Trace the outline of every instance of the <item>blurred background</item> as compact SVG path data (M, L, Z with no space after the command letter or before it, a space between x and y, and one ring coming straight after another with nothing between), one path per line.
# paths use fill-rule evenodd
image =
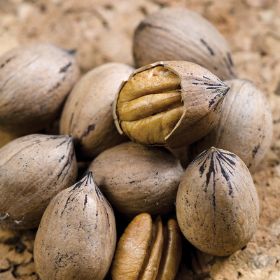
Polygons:
M245 78L254 80L264 89L275 90L278 82L280 70L280 0L229 0L225 1L213 0L138 0L131 1L125 0L66 0L0 0L0 53L19 44L37 41L52 42L62 47L77 50L77 55L81 68L85 71L105 62L115 61L132 64L132 55L131 50L133 30L144 16L165 6L184 6L200 13L212 22L225 36L231 45L234 55L234 59L239 73Z

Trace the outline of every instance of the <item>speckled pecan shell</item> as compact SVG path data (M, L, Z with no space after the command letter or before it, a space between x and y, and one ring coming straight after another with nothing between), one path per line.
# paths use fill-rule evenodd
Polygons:
M241 159L234 154L224 150L212 148L203 152L188 166L183 176L178 190L176 202L176 210L178 222L181 230L186 238L196 247L200 250L211 255L224 256L229 255L240 249L246 245L256 231L258 225L259 215L259 202L257 192L254 185L253 180L248 169Z
M267 100L263 93L250 82L245 80L239 80L238 79L225 82L230 86L230 90L224 100L218 125L204 138L191 146L191 154L197 154L207 148L213 146L230 151L238 155L244 162L251 171L254 171L269 149L272 139L272 114Z
M89 169L95 175L95 179L101 190L116 209L120 212L127 215L132 216L143 212L147 212L153 214L161 214L170 212L173 209L177 190L183 170L178 160L170 153L163 149L146 147L142 145L130 142L127 142L107 150L100 154L91 164Z
M208 21L195 12L182 8L165 8L149 15L145 19L141 21L135 31L133 45L133 50L136 66L138 67L162 60L183 60L193 62L205 67L215 74L221 79L230 79L235 77L235 72L230 49L228 44L220 32Z
M46 127L57 116L66 97L72 88L79 75L79 69L73 55L67 51L50 44L37 44L16 48L9 51L0 57L0 127L23 134L36 132Z
M104 150L122 142L125 138L118 133L115 127L112 114L112 104L119 88L123 80L126 80L133 70L130 66L119 63L107 63L92 70L84 75L75 86L68 98L63 110L62 116L60 122L60 130L61 134L67 134L72 136L75 140L81 153L86 157L92 158Z
M17 229L23 229L32 228L38 226L43 213L51 199L60 191L72 185L75 181L77 174L77 166L73 143L71 138L67 136L61 136L39 135L40 134L21 137L12 141L0 149L0 226Z
M73 186L60 192L50 203L45 212L42 219L35 239L34 258L37 272L42 280L54 279L59 280L65 279L70 280L74 279L93 280L103 280L110 266L114 254L116 242L116 229L114 213L110 205L102 194L93 180L92 174L88 173L84 178Z

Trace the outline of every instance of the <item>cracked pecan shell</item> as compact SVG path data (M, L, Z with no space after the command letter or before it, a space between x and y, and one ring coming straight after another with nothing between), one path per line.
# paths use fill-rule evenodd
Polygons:
M122 84L114 104L114 115L115 123L120 133L124 133L132 140L141 144L156 145L162 145L172 148L177 148L192 143L206 135L217 123L220 111L221 103L230 88L205 68L193 63L184 61L169 61L167 62L158 62L141 68L133 72L129 79Z

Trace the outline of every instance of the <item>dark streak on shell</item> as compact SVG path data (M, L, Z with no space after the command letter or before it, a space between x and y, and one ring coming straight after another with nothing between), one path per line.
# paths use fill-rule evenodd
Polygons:
M138 26L135 31L135 35L137 33L139 33L144 30L144 29L148 27L152 28L159 29L169 32L169 30L160 26L157 26L153 24L151 24L147 22L143 21L144 22L141 22Z
M212 92L214 95L214 96L209 102L209 108L211 108L214 104L216 108L217 107L217 103L216 101L222 97L226 96L227 92L229 91L230 87L227 87L225 90L225 86L223 83L219 83L211 82L209 78L205 76L202 77L208 81L204 81L203 79L193 78L194 82L192 82L192 85L196 85L205 86L206 89L212 91Z
M1 179L0 187L2 195L2 199L0 213L1 213L0 222L2 227L21 229L26 229L38 226L41 217L50 200L60 191L72 184L75 180L77 171L77 167L72 139L66 136L48 135L31 135L19 138L11 142L1 149L0 175ZM12 176L16 178L11 180Z
M255 146L252 152L252 155L254 159L255 157L258 152L260 148L260 144L256 145L258 146Z
M75 156L75 152L73 147L71 146L71 151L65 163L62 167L61 170L57 176L58 179L60 179L61 175L64 174L63 178L61 179L64 180L68 173L70 168L71 168L71 166ZM68 140L69 142L67 145L69 149L69 144L70 143L71 144L72 142L71 138L70 137L70 141ZM61 159L60 157L59 162L61 162L62 157ZM63 157L64 159L64 156Z
M229 191L229 195L233 198L233 187L231 183L231 177L234 173L235 165L235 160L236 156L234 154L216 149L212 149L210 153L208 150L203 151L194 161L201 167L199 167L200 177L202 177L206 171L206 167L209 166L206 175L206 180L205 187L204 191L206 192L208 188L211 179L212 177L213 183L213 202L214 210L216 205L215 198L215 177L217 172L221 172L222 175L226 181L228 185ZM208 163L209 159L210 161L209 165Z
M88 172L79 182L58 194L51 202L45 212L36 236L34 248L34 258L37 271L41 279L77 279L77 274L80 279L93 279L100 280L104 278L108 271L110 266L115 248L116 240L116 231L114 214L106 200L100 192L93 179L92 172ZM70 241L71 246L68 246Z
M3 68L11 61L17 56L15 55L13 56L12 56L5 60L5 62L0 65L0 69Z
M76 190L79 190L84 184L85 188L88 184L94 183L93 182L92 172L88 172L86 176L81 179L83 180L81 180L75 184L69 192L70 194L66 201L65 205L62 211L61 212L60 217L62 217L70 203L73 202L79 193L80 192L76 192ZM84 206L84 210L87 203L87 194L85 199Z
M74 57L60 48L50 44L35 44L27 46L12 49L0 57L0 61L1 99L1 107L0 118L1 126L8 131L17 131L19 135L25 135L40 131L45 128L56 118L60 111L65 99L79 76L79 69Z
M215 54L215 52L213 50L205 40L201 38L200 41L207 49L209 51L210 55L214 56Z
M81 139L85 137L92 131L94 131L96 125L94 124L90 124L81 136L80 139L81 137Z
M59 73L66 73L69 68L70 66L71 68L72 62L70 62L68 63L64 66L60 68Z
M257 228L259 217L259 205L258 198L254 183L249 171L244 162L236 155L228 151L212 147L208 150L204 151L190 164L181 180L176 199L176 213L180 228L187 240L202 252L217 256L227 256L244 247L252 237Z

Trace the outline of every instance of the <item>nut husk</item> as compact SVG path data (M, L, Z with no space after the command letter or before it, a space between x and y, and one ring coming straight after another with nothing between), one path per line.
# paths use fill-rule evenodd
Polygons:
M63 110L62 116L60 122L60 132L63 134L69 134L75 139L81 152L87 157L91 157L95 156L104 150L122 142L125 138L118 133L114 125L112 113L112 104L119 88L123 80L126 80L133 70L130 66L119 63L107 63L92 70L83 76L75 86L68 98Z
M132 73L128 80L123 83L116 98L114 106L114 115L115 123L120 133L124 133L132 140L141 144L154 145L163 145L169 148L174 149L190 144L206 135L216 124L218 120L221 103L229 88L213 74L204 68L194 63L183 61L169 61L165 62L158 62L141 68Z
M65 280L79 279L88 280L103 280L110 266L114 253L116 242L116 229L114 213L110 205L102 194L93 180L92 174L88 173L83 179L71 187L62 191L51 201L44 214L35 239L34 258L37 272L42 280Z
M125 230L118 243L112 266L112 280L118 280L122 279L131 280L139 279L144 280L174 280L179 267L182 252L180 231L176 221L173 219L168 220L167 225L163 225L159 216L154 222L148 213L142 213L134 218Z
M0 126L4 129L24 134L36 132L46 127L57 116L66 97L79 76L79 70L73 55L66 51L49 44L37 44L16 48L9 51L0 57Z
M127 142L107 150L100 154L91 164L89 168L95 175L95 180L108 199L118 211L127 215L134 215L143 212L147 212L153 214L166 213L172 210L176 195L177 190L183 170L179 162L174 156L164 149L152 148L147 147L131 142Z
M178 190L176 202L176 210L178 222L181 230L188 241L200 250L211 255L222 256L227 256L244 247L252 237L256 230L258 225L259 215L259 202L257 193L252 178L248 169L241 159L234 154L224 150L219 149L211 148L201 153L187 168L183 176Z
M212 146L230 151L234 153L240 157L251 171L255 170L257 166L264 157L270 146L272 139L272 114L267 100L263 93L250 82L245 80L234 79L226 83L230 86L230 90L224 100L218 124L207 136L191 146L191 154L197 154L206 149Z
M136 66L138 67L162 60L182 60L194 62L208 69L215 74L221 79L230 79L235 77L233 62L229 46L222 34L208 21L195 12L182 8L165 8L149 15L145 19L141 21L135 31L133 45L133 50Z
M0 227L8 228L21 229L32 228L38 226L43 213L49 202L59 191L72 185L76 179L77 173L77 166L73 144L71 138L67 136L33 135L29 135L14 140L9 143L0 149Z

